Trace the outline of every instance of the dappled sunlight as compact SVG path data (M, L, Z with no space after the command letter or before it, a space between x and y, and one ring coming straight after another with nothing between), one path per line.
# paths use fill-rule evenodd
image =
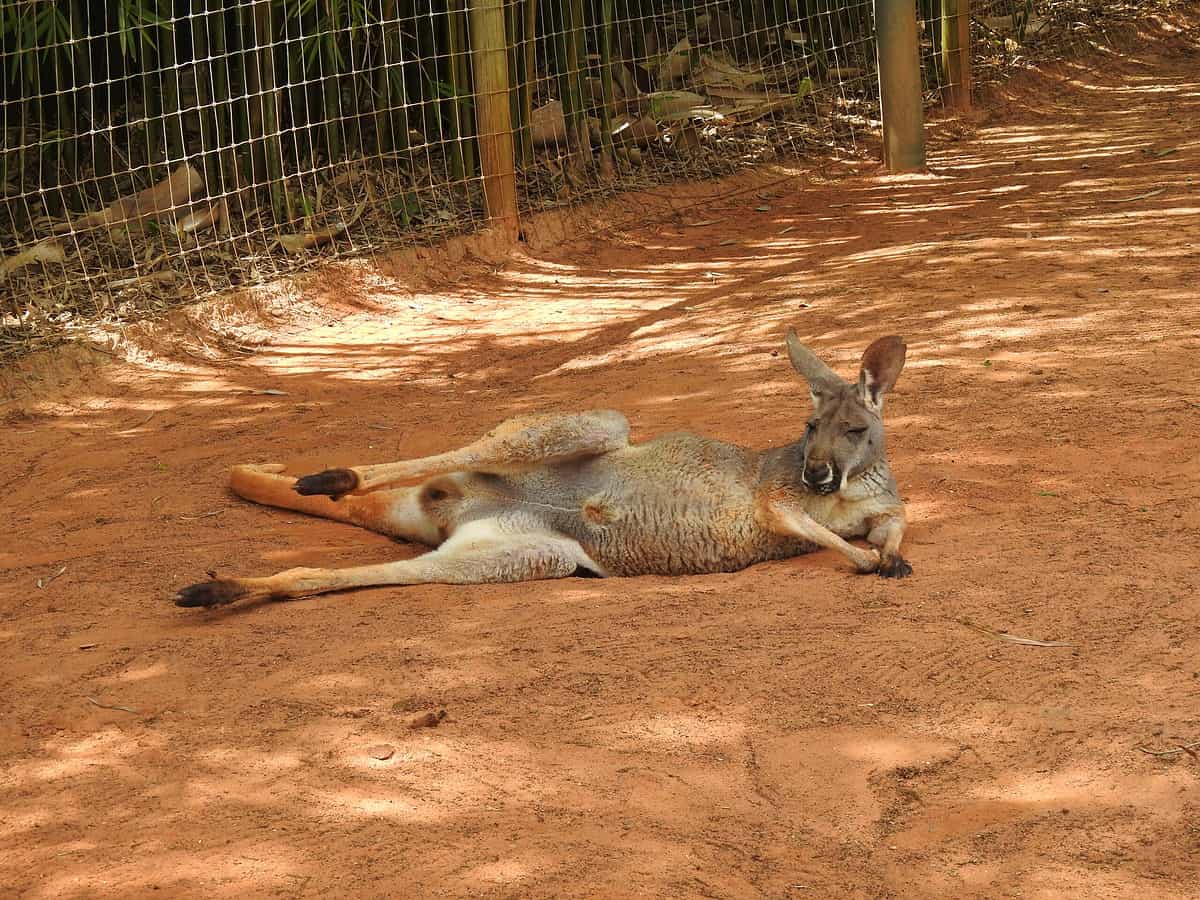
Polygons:
M454 814L451 808L444 803L418 799L398 792L386 792L376 788L347 788L338 790L322 792L310 795L307 799L312 806L312 813L317 818L340 820L344 815L391 819L409 823L434 823L450 817Z
M619 743L632 737L640 743L647 741L653 744L659 744L666 748L694 749L704 747L734 747L745 730L743 725L726 721L715 721L688 715L655 715L640 723L632 722L613 738Z
M1026 896L1133 893L1151 882L1181 897L1199 776L1183 744L1195 739L1197 540L1197 319L1196 84L1183 62L1142 79L1073 66L1034 113L931 148L931 175L803 171L740 191L642 197L600 212L607 230L493 263L464 258L458 282L420 284L387 258L338 261L302 285L314 318L204 348L97 370L84 384L4 423L11 525L0 553L9 716L0 724L1 882L24 896L628 895L721 896L984 894L1002 882ZM904 335L908 362L885 407L889 456L910 520L903 547L916 573L904 582L860 576L830 550L700 578L565 579L512 585L386 587L206 612L176 610L167 597L203 577L402 560L424 550L346 525L238 500L227 489L232 464L283 462L291 473L426 455L464 444L511 415L606 406L626 412L636 441L681 428L761 449L799 439L810 411L809 391L790 366L782 337L789 328L848 380L873 337Z

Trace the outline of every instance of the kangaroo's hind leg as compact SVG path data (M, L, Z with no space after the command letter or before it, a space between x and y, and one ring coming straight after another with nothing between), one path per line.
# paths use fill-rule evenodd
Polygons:
M257 465L236 465L231 471L230 480L231 488L238 496L257 503L298 511L312 515L354 524L400 539L435 546L441 541L441 532L436 521L430 514L430 502L453 487L451 478L436 480L449 482L445 485L434 483L377 492L336 501L324 496L303 496L294 490L297 478L283 474L286 466L273 464Z
M291 599L359 587L383 585L500 583L567 577L583 571L593 575L601 571L575 541L556 533L539 530L509 531L498 519L480 519L462 526L437 549L408 560L342 569L296 568L266 577L223 579L187 586L176 595L175 604L184 607L211 607L243 600Z
M615 411L597 410L583 413L527 416L508 420L478 440L458 450L413 460L329 470L298 479L295 489L299 494L338 497L359 494L440 474L459 471L498 474L511 474L539 466L604 454L628 445L629 426L624 416Z

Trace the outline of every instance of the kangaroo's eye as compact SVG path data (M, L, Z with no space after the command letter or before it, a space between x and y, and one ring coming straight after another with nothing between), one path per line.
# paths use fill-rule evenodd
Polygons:
M862 427L858 428L847 429L847 435L851 436L856 437L860 436L866 433L867 429L866 427Z

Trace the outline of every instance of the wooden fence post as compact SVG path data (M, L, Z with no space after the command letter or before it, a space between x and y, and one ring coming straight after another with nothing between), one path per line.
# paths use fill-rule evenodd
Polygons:
M925 166L922 87L920 67L916 7L914 0L875 0L875 11L881 108L884 145L884 163L891 172L914 171Z
M470 38L473 59L477 134L480 168L484 188L485 204L488 217L505 231L511 239L516 239L519 230L512 116L509 95L508 55L503 0L470 0Z
M967 112L971 107L972 74L971 69L969 0L942 0L941 37L942 73L947 82L943 92L943 102L948 107Z

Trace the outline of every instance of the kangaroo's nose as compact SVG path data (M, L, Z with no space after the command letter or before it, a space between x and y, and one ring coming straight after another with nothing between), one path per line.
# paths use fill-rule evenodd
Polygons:
M830 493L837 489L839 477L836 467L827 462L811 462L805 466L802 475L802 482L815 492L821 494Z

